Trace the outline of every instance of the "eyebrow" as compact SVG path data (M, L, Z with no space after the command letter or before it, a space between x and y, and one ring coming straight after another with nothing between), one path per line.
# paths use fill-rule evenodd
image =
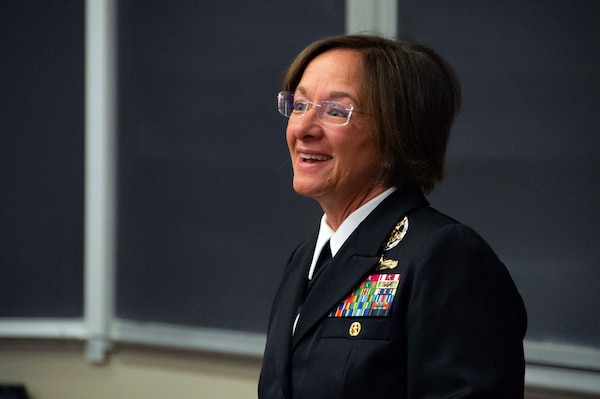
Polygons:
M332 100L338 100L342 98L348 98L356 105L358 105L358 102L353 96L346 92L340 91L334 91L329 94L329 99ZM297 86L296 90L301 92L302 94L306 96L306 90L301 86Z

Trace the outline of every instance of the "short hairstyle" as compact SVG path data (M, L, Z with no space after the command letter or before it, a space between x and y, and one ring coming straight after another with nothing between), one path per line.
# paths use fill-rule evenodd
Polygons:
M386 184L401 186L405 184L419 185L426 194L433 190L434 186L443 179L446 149L452 123L459 111L461 100L460 83L452 67L430 48L420 44L398 42L377 36L360 34L328 37L310 44L293 60L284 77L283 90L295 91L308 64L319 55L333 49L345 49L357 51L362 57L364 79L363 83L365 104L360 109L371 117L375 130L377 148L384 166Z

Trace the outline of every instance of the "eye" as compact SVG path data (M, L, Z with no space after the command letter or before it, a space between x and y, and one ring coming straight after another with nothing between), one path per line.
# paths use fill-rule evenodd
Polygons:
M331 117L344 119L348 117L349 111L353 108L349 107L345 107L337 102L323 102L323 106L325 107L325 113Z
M293 108L294 112L301 112L301 113L305 112L308 106L308 102L307 101L297 100L293 102Z

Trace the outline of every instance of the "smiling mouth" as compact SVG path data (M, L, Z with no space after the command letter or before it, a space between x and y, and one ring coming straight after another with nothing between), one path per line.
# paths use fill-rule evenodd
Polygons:
M299 153L299 155L303 162L325 161L332 159L332 156L311 154Z

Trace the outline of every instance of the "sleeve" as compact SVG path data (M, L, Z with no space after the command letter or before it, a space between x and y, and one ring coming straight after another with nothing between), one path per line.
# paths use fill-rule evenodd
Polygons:
M524 368L523 339L526 329L526 314L522 299L505 267L484 240L469 227L457 223L439 229L424 246L415 271L409 306L407 310L407 334L408 398L522 398L524 387Z

